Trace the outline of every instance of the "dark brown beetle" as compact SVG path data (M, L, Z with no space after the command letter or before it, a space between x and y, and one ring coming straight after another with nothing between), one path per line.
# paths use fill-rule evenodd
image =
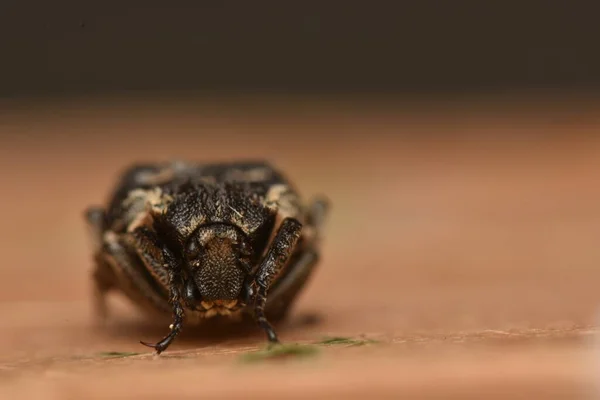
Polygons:
M319 197L307 204L303 203L297 191L283 175L266 162L247 162L198 164L180 161L130 166L123 174L106 208L92 207L87 209L86 217L94 242L94 274L96 310L103 319L107 317L106 293L116 289L147 310L172 315L171 332L156 344L140 343L154 348L158 354L164 351L181 331L184 324L218 315L234 315L250 313L265 332L270 342L278 342L278 337L267 317L273 321L282 319L308 280L319 260L321 233L329 204L326 198Z

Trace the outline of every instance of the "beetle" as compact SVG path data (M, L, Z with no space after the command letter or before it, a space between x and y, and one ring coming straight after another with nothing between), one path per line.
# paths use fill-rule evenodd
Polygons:
M330 206L329 199L321 194L305 202L295 187L280 171L267 161L195 162L178 160L130 165L122 171L105 207L94 205L85 209L85 218L92 238L94 267L92 272L94 308L101 320L108 318L107 294L112 291L120 292L145 311L169 316L172 320L169 333L156 343L139 342L153 348L158 355L166 350L186 325L219 315L226 316L251 315L266 335L269 343L280 343L272 323L283 319L315 270L321 258L322 231Z

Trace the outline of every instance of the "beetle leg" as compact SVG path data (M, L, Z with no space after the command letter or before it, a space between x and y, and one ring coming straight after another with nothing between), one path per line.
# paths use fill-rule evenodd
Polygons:
M97 255L95 258L95 268L92 275L93 281L93 305L96 316L101 324L104 324L108 318L108 310L106 298L107 294L115 285L115 276L110 266L105 263L101 256Z
M253 283L252 277L250 276L251 277L247 278L243 285L243 290L242 299L243 305L250 304L250 303L254 297L254 290L252 285Z
M157 343L153 344L142 341L139 342L146 346L155 348L156 354L159 354L166 350L182 330L185 313L182 304L182 297L180 291L180 287L182 287L181 276L177 268L176 260L170 252L163 250L163 258L165 261L164 267L168 271L169 291L169 301L173 308L173 316L174 320L171 326L171 332Z
M282 319L297 294L301 291L313 272L320 258L319 253L312 247L300 251L293 256L289 264L288 271L284 277L283 275L272 289L265 308L267 315L275 320Z
M303 229L303 234L298 243L296 251L292 255L288 265L283 274L272 288L265 309L268 316L274 320L281 320L285 315L290 306L296 297L308 281L320 259L320 252L319 247L325 223L330 207L330 201L326 197L320 196L312 200L307 209L306 222L305 229Z
M202 302L202 298L200 294L194 281L189 278L185 284L183 297L183 301L186 306L187 307L192 310L197 310L198 305Z
M94 206L86 209L84 213L94 254L94 261L95 265L92 276L93 280L93 305L95 313L98 318L100 323L105 323L108 317L108 309L106 300L106 296L115 283L115 278L110 266L106 264L100 255L102 250L103 236L106 224L105 212L103 208Z
M258 286L254 311L255 317L259 326L264 330L270 342L279 342L277 335L265 316L264 312L268 291L271 285L288 262L295 248L301 233L302 228L302 224L294 218L286 218L282 222L265 257L262 262L257 273L256 281Z
M96 255L94 258L95 266L93 273L93 281L94 287L93 302L94 310L101 323L105 322L108 316L108 311L106 299L106 295L114 283L114 278L109 266L106 265L101 258L97 256L101 249L102 245L102 237L105 227L105 213L103 209L99 207L90 207L84 211L85 217L93 250Z
M157 287L148 279L144 266L137 257L134 258L127 246L124 238L120 237L109 231L105 235L103 249L99 256L110 268L115 277L115 282L130 299L137 303L156 308L164 312L169 312L170 308L166 296L159 292Z
M134 248L137 254L144 264L146 268L157 281L163 286L168 287L168 270L164 267L165 263L163 256L162 245L157 237L155 232L144 226L139 226L126 236L126 239L132 248Z
M93 247L93 251L96 252L100 250L102 246L103 240L103 235L106 228L106 215L104 209L97 207L90 207L85 210L85 219L87 224L89 235L90 240Z
M330 206L330 200L322 196L319 196L310 203L307 215L307 224L311 226L320 234L321 230L322 230L329 212Z

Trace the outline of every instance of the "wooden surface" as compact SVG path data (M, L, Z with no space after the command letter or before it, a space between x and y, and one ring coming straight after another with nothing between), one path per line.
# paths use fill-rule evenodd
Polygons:
M0 114L3 222L0 236L4 261L0 270L0 398L217 398L487 398L597 398L600 393L594 385L600 376L600 351L596 326L600 317L600 139L593 139L600 126L600 104L573 101L430 104L372 104L301 101L287 104L281 101L187 102L137 100L132 102L4 103ZM368 337L380 343L356 347L338 346L322 347L318 356L276 363L239 364L240 354L264 346L262 334L254 329L214 328L187 331L161 359L155 359L137 341L159 339L166 326L146 319L116 296L111 299L115 315L103 330L93 324L89 298L90 254L81 212L87 205L103 201L117 173L131 161L176 158L198 159L269 158L294 177L307 197L320 192L330 195L334 205L328 227L323 261L287 323L278 328L283 341L305 343L319 341L325 336ZM108 351L144 353L112 360L97 354Z

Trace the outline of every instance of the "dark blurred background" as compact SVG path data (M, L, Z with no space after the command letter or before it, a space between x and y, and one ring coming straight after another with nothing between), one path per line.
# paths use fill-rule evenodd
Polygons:
M598 8L596 1L474 1L274 2L193 2L41 1L4 0L0 8L0 90L2 96L50 96L68 94L82 95L128 91L214 92L351 93L478 92L540 89L595 90L600 82L600 66Z

